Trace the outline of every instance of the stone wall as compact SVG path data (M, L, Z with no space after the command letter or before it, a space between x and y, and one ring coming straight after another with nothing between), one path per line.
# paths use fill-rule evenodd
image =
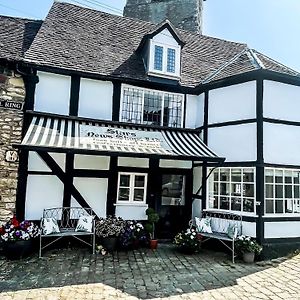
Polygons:
M10 150L16 150L12 148L12 144L21 142L23 118L23 111L5 108L0 106L0 224L6 222L13 214L15 210L16 193L18 176L18 162L6 162L6 152ZM4 67L0 66L0 102L4 103L4 101L12 101L20 103L24 103L25 93L25 89L22 77L11 70Z
M166 19L170 20L175 27L202 34L202 18L203 0L127 0L126 5L124 9L124 16L135 18L154 23L160 23Z

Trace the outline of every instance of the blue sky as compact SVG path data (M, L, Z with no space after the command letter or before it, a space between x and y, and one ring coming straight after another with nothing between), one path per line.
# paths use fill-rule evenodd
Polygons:
M229 40L247 43L250 47L259 51L300 72L300 0L207 0L204 4L204 34ZM54 0L0 0L0 14L5 15L24 17L39 19L43 19L46 15ZM76 4L81 3L93 8L111 13L121 13L126 0L68 0Z

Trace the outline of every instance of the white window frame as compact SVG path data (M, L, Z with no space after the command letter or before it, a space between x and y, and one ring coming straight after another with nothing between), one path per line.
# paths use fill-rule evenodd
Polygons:
M293 200L293 209L294 207L294 200L295 202L294 193L294 183L287 183L287 185L291 185L292 187L292 198L285 198L285 179L284 181L286 171L291 172L295 171L296 172L300 172L300 169L280 168L265 167L264 186L264 199L265 203L264 212L266 217L275 217L273 218L285 216L286 217L299 217L300 213L294 213L296 212L290 213L285 213L287 212L281 213L276 213L275 208L275 202L277 198L275 197L275 193L276 185L283 185L283 198L278 198L279 201L280 199L283 203L283 207L285 211L285 207L284 202L287 200ZM273 185L273 197L271 198L267 198L266 195L266 184ZM274 213L267 213L266 210L266 201L269 200L273 200L273 205ZM267 183L266 180L266 171L268 170L273 170L273 183ZM282 171L283 173L283 182L281 183L276 183L275 181L276 171ZM299 184L296 185L300 185L300 182Z
M122 84L121 95L120 108L119 117L119 121L122 122L122 110L124 98L124 90L125 88L129 88L138 90L142 91L142 108L141 123L133 123L135 124L139 124L144 125L143 122L144 100L144 95L146 91L161 93L162 95L162 113L161 122L160 126L164 126L163 123L164 119L163 119L164 99L165 95L174 95L181 96L182 98L181 105L182 103L181 112L181 124L177 127L172 127L168 126L171 128L183 128L184 120L185 103L184 98L184 94L168 92L157 90L145 88L138 87L125 84L123 86Z
M209 204L210 198L210 191L209 186L211 181L215 182L214 179L214 172L211 173L210 178L208 178L207 183L207 187L206 206L206 210L213 211L224 212L228 212L241 215L244 216L255 216L257 215L256 210L256 204L257 206L256 199L256 171L255 167L221 167L216 169L216 170L223 169L229 169L230 171L230 180L228 181L230 189L230 195L228 196L229 200L230 208L229 210L217 208L210 208ZM244 197L241 195L241 211L231 210L231 190L232 184L237 183L231 181L231 170L235 170L234 169L244 170L245 169L252 169L254 174L254 178L253 182L249 182L249 183L254 185L254 198L253 196L254 204L254 212L247 212L243 211L243 198L251 198L252 200L252 197ZM220 186L219 184L218 193L219 198L220 196ZM241 182L241 186L244 182L243 181L243 177L242 175ZM218 206L219 208L220 203L219 201ZM219 180L218 182L223 182ZM210 170L207 171L210 172ZM247 184L247 182L244 183Z
M165 44L157 42L150 40L149 62L148 67L149 65L148 74L151 75L166 77L176 78L178 79L180 78L181 62L181 48L179 45L176 47L173 45ZM162 71L158 70L155 69L154 66L155 46L159 46L163 48L163 54ZM167 69L167 62L168 48L176 50L175 51L175 72L168 72Z
M147 190L148 174L146 173L123 172L122 172L119 172L118 175L117 197L116 205L117 204L121 204L134 205L140 205L144 206L146 203ZM145 177L144 194L143 201L134 201L134 189L135 191L134 182L135 176L143 176ZM121 175L128 175L130 176L129 185L129 201L121 201L119 200L120 180Z

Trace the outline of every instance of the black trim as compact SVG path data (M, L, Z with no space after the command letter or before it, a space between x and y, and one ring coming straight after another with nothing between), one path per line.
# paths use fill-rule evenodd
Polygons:
M257 127L257 155L256 178L256 201L257 205L256 206L256 210L258 217L256 229L256 237L259 243L262 244L264 239L264 221L263 217L264 213L264 168L263 163L264 165L263 148L263 78L258 78L256 84L257 91L256 98L256 105Z
M206 91L204 97L204 114L203 131L203 140L206 146L208 143L208 123L209 105L209 93L210 92Z
M115 157L110 157L110 167L109 171L110 171L108 180L107 197L106 214L109 215L115 215L115 206L117 199L118 179L118 158L117 156Z
M184 94L184 104L183 119L183 128L187 127L186 126L186 120L187 116L186 113L187 99L187 94Z
M210 128L215 128L228 126L239 125L247 124L252 123L254 123L258 120L255 118L251 119L247 119L232 121L223 122L219 123L208 124L207 127ZM203 129L205 127L203 126L201 127L199 127L199 129Z
M274 216L275 217L269 217L267 216L263 218L264 220L264 222L277 222L288 221L286 222L295 221L300 221L300 213L299 216L294 217L290 216L279 216L277 217L275 213Z
M136 167L124 166L118 166L117 168L118 172L122 172L139 173L149 173L149 168Z
M73 176L74 158L74 154L71 154L67 153L66 156L66 161L65 165L66 171L65 169L66 176L64 184L64 190L63 203L63 207L70 207L71 205L71 191L73 183Z
M56 175L51 171L28 171L27 174L30 175Z
M300 169L300 165L288 165L280 164L268 163L264 163L265 168L266 167L277 168L298 169Z
M120 108L121 102L121 83L117 81L113 81L113 93L112 116L112 121L119 121L120 112L121 106Z
M70 98L69 115L72 116L78 116L79 99L80 85L80 77L76 75L72 75L71 78L71 85Z
M73 172L73 177L79 177L96 178L108 178L109 176L109 170L98 170L80 169L74 169Z
M299 86L300 86L300 79L299 75L298 77L286 74L284 74L268 70L261 70L261 74L262 74L264 80L267 80L279 82L292 85Z
M300 243L300 237L295 237L297 238L269 238L265 239L263 244L277 244L294 243Z
M149 161L148 177L147 192L147 197L146 201L149 207L153 208L157 210L158 208L158 203L161 191L160 185L161 185L160 179L161 173L159 166L159 159L150 158Z
M295 126L300 126L300 121L293 121L277 119L264 117L263 120L264 122L276 124L290 125Z

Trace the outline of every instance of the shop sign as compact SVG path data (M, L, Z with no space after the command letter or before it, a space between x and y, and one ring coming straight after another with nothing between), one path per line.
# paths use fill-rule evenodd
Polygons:
M100 127L85 125L80 125L80 144L90 144L97 145L101 147L118 147L141 148L151 150L151 149L156 150L160 149L165 151L171 150L167 143L165 141L161 133L162 132L136 130L115 128L111 127Z
M5 156L6 163L7 162L17 162L18 160L18 152L14 150L8 150L10 151L6 151Z
M23 108L24 103L20 102L4 100L0 100L0 108L13 109L18 110L22 110Z

